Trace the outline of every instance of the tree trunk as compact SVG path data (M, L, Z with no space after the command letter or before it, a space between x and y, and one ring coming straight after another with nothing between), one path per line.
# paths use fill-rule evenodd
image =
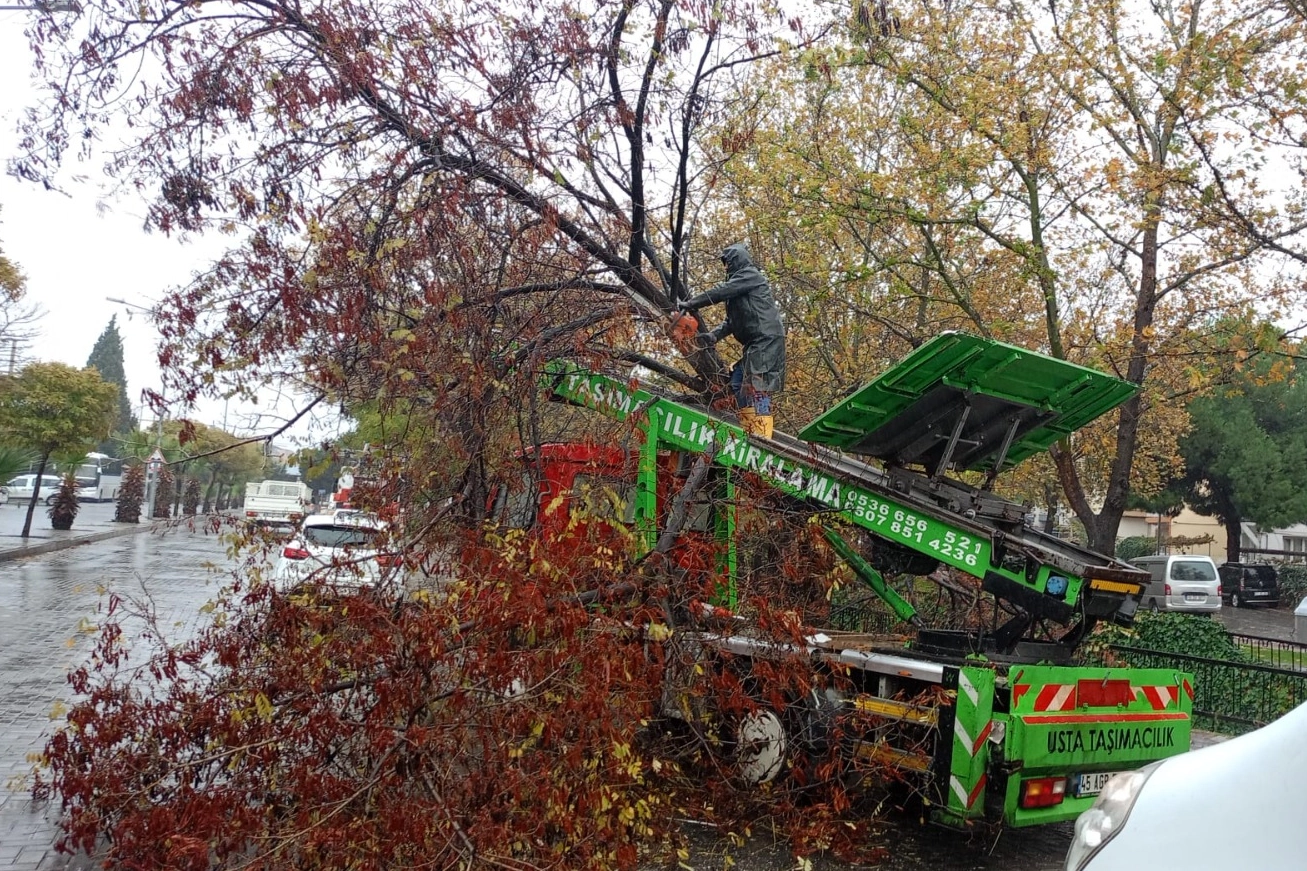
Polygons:
M1224 525L1227 537L1226 544L1226 560L1230 562L1241 562L1241 518L1226 519Z
M217 473L211 473L205 490L202 502L202 513L207 514L213 510L214 504L214 492L217 485Z
M1056 534L1056 516L1059 509L1060 502L1057 487L1051 482L1046 482L1044 487L1047 511L1044 527L1044 533L1051 535Z
M29 504L21 535L25 539L29 537L32 520L36 506L41 495L40 489L43 475L48 463L50 454L47 450L41 457L34 482L33 494Z

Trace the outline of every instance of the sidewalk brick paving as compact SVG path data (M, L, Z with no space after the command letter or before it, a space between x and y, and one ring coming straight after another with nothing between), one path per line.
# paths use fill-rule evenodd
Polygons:
M215 537L173 529L163 534L124 537L136 532L163 532L144 524L138 527L109 527L107 522L86 524L81 540L59 541L58 552L35 556L27 552L0 560L0 870L41 871L99 868L99 862L88 856L68 856L55 851L59 801L36 801L30 798L32 755L40 752L51 730L56 704L68 702L67 672L86 658L90 640L78 630L82 619L96 620L101 584L131 596L146 588L164 625L183 635L194 630L200 607L217 589L204 564L222 561L222 550ZM0 534L0 553L11 543Z

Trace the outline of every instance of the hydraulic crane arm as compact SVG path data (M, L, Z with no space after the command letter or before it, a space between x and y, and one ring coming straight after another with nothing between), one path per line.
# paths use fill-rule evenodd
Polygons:
M1021 608L1033 618L1047 618L1063 624L1109 618L1124 624L1131 622L1146 576L1125 564L1029 528L1021 520L1020 505L1007 518L955 504L957 500L926 499L913 487L904 487L892 473L834 450L779 433L772 439L747 436L737 424L705 408L666 397L656 390L595 373L573 370L550 374L551 389L559 399L592 408L618 420L633 419L644 431L648 445L701 454L712 444L712 462L721 468L754 474L775 488L863 528L881 540L921 554L981 579L986 591ZM950 482L952 490L966 492L966 484Z

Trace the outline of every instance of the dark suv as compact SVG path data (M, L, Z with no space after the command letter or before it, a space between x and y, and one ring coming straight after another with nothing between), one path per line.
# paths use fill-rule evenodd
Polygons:
M1236 608L1246 605L1263 605L1274 606L1278 605L1280 596L1277 572L1274 566L1267 564L1235 563L1227 562L1218 567L1218 572L1221 583L1222 599Z

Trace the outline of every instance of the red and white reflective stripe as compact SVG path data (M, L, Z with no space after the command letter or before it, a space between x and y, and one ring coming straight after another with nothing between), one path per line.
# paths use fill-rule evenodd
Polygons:
M979 704L979 693L968 677L965 672L959 671L958 678L959 688L966 696L973 707Z
M1034 708L1036 712L1073 710L1077 707L1075 685L1063 685L1049 684L1041 688L1034 702Z
M1169 706L1174 697L1174 688L1169 686L1145 686L1141 687L1133 687L1137 697L1142 694L1155 710L1162 710Z
M967 750L969 756L974 757L979 749L991 734L994 724L993 720L988 721L975 739L971 738L960 719L955 719L954 732Z
M1182 681L1183 689L1189 699L1192 701L1194 695L1194 691L1190 682L1187 678Z
M960 779L955 775L950 775L950 784L952 789L966 809L970 809L979 795L983 792L986 782L986 775L982 774L978 781L970 792L968 792Z

